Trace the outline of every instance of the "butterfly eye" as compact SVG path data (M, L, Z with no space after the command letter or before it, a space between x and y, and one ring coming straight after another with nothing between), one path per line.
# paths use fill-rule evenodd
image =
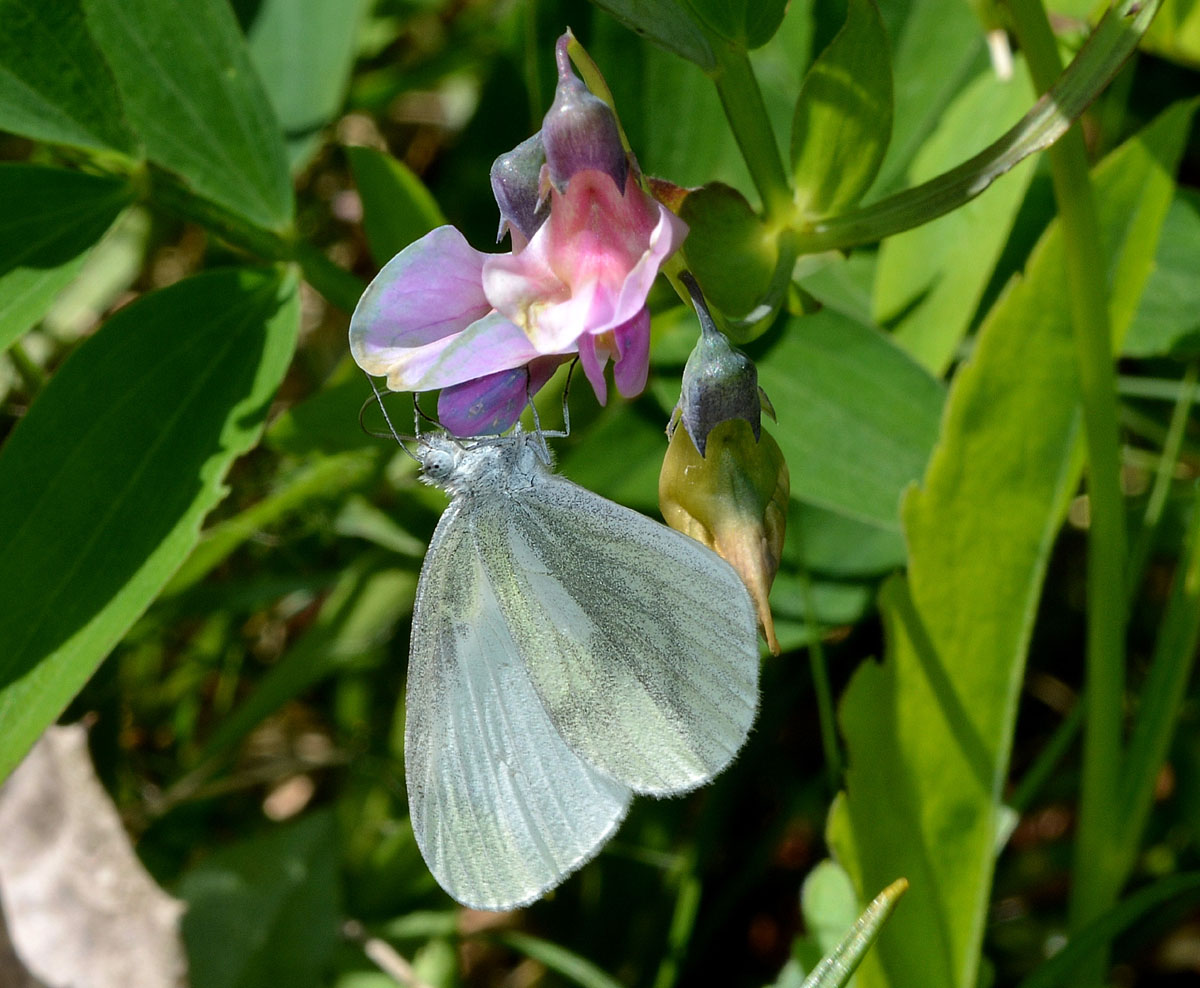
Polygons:
M454 458L448 451L436 449L430 450L422 462L422 473L429 480L438 483L448 480L453 470Z

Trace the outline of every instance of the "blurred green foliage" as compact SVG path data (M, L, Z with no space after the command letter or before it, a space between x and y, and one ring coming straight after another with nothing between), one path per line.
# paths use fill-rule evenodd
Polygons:
M911 885L857 977L859 985L1053 984L1113 945L1119 984L1181 984L1196 976L1195 870L1200 867L1200 702L1189 679L1200 609L1195 501L1200 439L1193 417L1200 261L1197 20L1190 4L1168 0L1135 55L1080 63L1108 86L1084 117L1117 356L1121 479L1130 532L1123 707L1132 741L1121 766L1120 904L1047 964L1066 936L1082 755L1075 738L1085 663L1087 501L1067 255L1045 163L1030 157L976 199L940 217L910 209L896 237L799 257L789 238L856 207L869 224L893 197L986 151L1035 104L1023 58L1005 80L992 65L985 28L1010 28L1003 11L949 0L629 3L573 0L0 0L0 776L57 716L90 719L93 756L156 879L191 905L185 927L194 986L386 985L375 943L406 959L420 984L799 985L885 884L904 876ZM789 535L772 601L786 653L764 659L758 726L734 766L707 788L676 801L641 800L604 853L539 904L501 916L461 912L430 878L407 825L402 752L408 625L423 548L445 503L390 440L381 439L345 347L348 311L388 255L445 220L485 250L496 235L488 166L539 127L553 90L552 42L569 25L602 70L643 171L700 193L684 201L698 231L687 258L758 366L792 476ZM651 382L642 398L598 408L582 387L570 394L572 435L555 444L563 474L606 496L653 514L666 425L697 325L665 283L655 291ZM1103 9L1050 2L1061 48L1073 56ZM560 383L539 400L543 423L558 416ZM413 413L400 396L388 405L402 431ZM762 117L748 116L747 79L753 80ZM969 173L987 185L995 159Z

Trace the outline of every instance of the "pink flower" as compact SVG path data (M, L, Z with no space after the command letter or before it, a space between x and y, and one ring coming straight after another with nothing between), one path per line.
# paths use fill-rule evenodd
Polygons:
M629 398L644 389L648 367L649 321L646 298L658 270L686 237L687 225L643 190L623 148L612 111L574 76L567 55L568 34L557 43L560 82L541 131L495 162L490 179L501 211L500 237L509 232L514 250L504 255L476 252L454 227L442 226L406 248L386 265L365 292L350 321L350 347L356 362L369 374L385 376L391 391L441 390L437 409L443 426L461 436L504 432L517 420L529 396L547 382L558 364L576 354L602 405L607 400L606 363L612 359L616 390Z

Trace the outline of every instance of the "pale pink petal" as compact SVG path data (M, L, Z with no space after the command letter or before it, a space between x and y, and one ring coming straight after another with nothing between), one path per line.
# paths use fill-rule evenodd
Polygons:
M570 289L557 278L549 264L545 252L545 239L541 234L548 224L544 224L523 249L515 253L488 256L483 265L481 277L483 289L489 304L534 338L539 312L548 305L570 299ZM547 345L539 338L535 344L547 354L562 348L558 345Z
M614 362L613 373L614 381L620 394L628 398L640 394L645 387L648 371L650 328L649 309L644 306L639 313L626 323L612 331L617 356Z
M441 426L459 436L497 435L505 432L519 419L531 396L545 385L561 361L559 357L536 359L529 365L491 374L479 379L444 388L438 398L438 415Z
M448 225L435 229L394 257L378 274L359 301L351 320L349 332L350 348L355 360L370 374L390 373L387 355L402 350L429 345L460 332L492 310L482 289L482 267L486 256L470 247L460 232Z
M370 374L387 374L389 389L393 391L424 391L437 389L483 377L494 372L519 367L539 356L522 331L498 313L492 313L470 325L462 332L420 347L395 347L377 353L380 364L378 368L359 360L360 365Z

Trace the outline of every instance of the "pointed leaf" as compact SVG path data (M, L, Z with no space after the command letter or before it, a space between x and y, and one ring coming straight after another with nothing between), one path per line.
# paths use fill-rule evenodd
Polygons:
M689 4L709 31L725 41L747 50L752 50L766 44L774 34L783 18L788 0L689 0Z
M283 228L291 222L293 207L291 185L281 133L230 7L224 0L82 0L91 33L107 58L123 98L127 117L153 162L179 175L198 194L264 227Z
M200 275L148 296L121 311L71 355L0 450L0 642L0 777L4 776L70 700L196 544L204 515L224 496L223 478L233 460L256 443L271 399L290 360L299 321L295 284L270 274L232 269Z
M14 164L0 166L0 201L6 204L0 219L0 353L45 315L58 293L77 275L88 252L132 199L132 190L125 182L59 169Z
M58 0L50 4L40 0L0 0L0 126L1 130L44 141L91 149L136 154L136 141L125 120L115 80L99 49L89 35L79 0Z
M816 219L857 203L873 181L886 151L892 127L892 80L888 40L874 0L849 0L846 23L808 71L797 102L791 136L791 156L797 205L803 215Z
M1002 800L1025 656L1050 551L1079 478L1078 386L1060 227L1055 222L1030 257L1024 277L1001 297L978 334L976 349L952 383L939 440L921 486L906 495L902 516L909 547L908 578L895 577L880 594L889 648L883 664L865 663L855 675L840 704L849 760L846 791L830 813L829 840L862 894L901 872L912 881L912 892L859 972L860 986L923 984L935 988L975 988L998 832L1007 819ZM1123 331L1148 272L1147 263L1169 202L1192 106L1179 105L1108 157L1096 171L1095 188L1113 289L1115 327Z

